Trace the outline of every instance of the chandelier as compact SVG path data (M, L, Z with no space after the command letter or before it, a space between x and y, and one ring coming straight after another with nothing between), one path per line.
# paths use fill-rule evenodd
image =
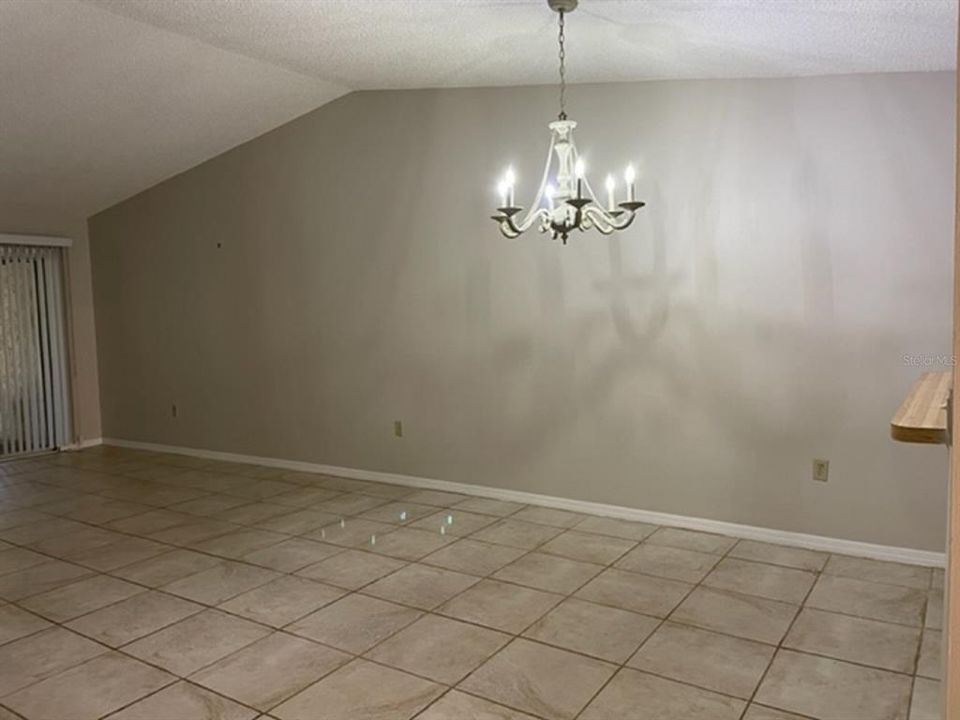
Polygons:
M578 123L567 118L565 96L566 87L565 68L565 15L577 8L578 0L547 0L548 6L559 14L559 120L550 123L551 139L546 163L538 191L529 210L524 214L524 208L515 204L516 175L510 167L497 186L501 205L492 219L496 221L503 235L513 239L535 226L542 233L549 231L554 239L561 239L565 245L572 230L585 231L594 228L605 236L631 226L637 211L646 204L637 200L635 188L636 173L632 165L628 165L624 174L626 200L616 203L616 182L611 174L606 177L606 207L598 201L586 177L584 160L578 153L572 134Z

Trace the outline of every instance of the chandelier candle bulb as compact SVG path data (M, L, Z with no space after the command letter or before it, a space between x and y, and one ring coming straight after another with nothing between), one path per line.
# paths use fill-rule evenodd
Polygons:
M606 183L605 181L608 199L608 210L612 212L615 210L615 181L612 175L607 174Z
M582 158L577 158L575 165L575 175L577 182L576 190L578 199L583 199L583 182L585 171L585 165Z
M507 190L507 200L506 207L514 207L515 197L514 191L516 178L512 167L508 167L505 177L505 182Z
M627 166L625 173L625 179L628 189L628 202L635 202L635 181L636 175L635 170L632 164Z
M498 193L500 199L501 207L506 207L508 199L507 186L505 181L501 181L498 185L497 189Z

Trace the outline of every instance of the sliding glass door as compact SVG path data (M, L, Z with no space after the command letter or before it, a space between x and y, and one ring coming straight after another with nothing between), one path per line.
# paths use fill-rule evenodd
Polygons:
M62 248L0 244L0 458L58 448L66 443L69 436L69 418L65 344Z

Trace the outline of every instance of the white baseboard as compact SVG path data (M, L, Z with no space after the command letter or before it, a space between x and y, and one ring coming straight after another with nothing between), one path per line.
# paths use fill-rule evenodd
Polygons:
M297 471L311 472L420 488L462 493L493 499L531 504L588 514L716 533L741 538L860 557L935 567L945 567L945 553L893 546L882 545L688 516L678 515L499 488L383 472L297 461L117 439L104 438L96 443L128 448L185 455L223 461L248 463Z
M78 441L78 442L63 446L60 449L64 451L75 451L97 446L104 444L103 438L92 438L90 439L83 439Z

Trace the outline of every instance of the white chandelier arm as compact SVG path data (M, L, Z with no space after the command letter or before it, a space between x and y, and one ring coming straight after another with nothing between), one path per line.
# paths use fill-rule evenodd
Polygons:
M515 239L520 237L521 233L512 231L506 223L501 218L498 226L503 236L509 239Z
M636 216L636 210L629 210L625 211L621 220L600 208L595 205L591 205L584 208L584 214L586 218L590 220L601 233L607 235L613 232L625 229L631 225Z
M508 237L516 237L530 229L538 220L543 221L548 220L550 216L548 211L543 208L539 208L527 215L520 223L516 223L510 215L505 215L500 218L500 227L503 234Z
M551 138L543 171L536 195L527 216L524 221L530 220L542 210L541 206L546 189L555 145L555 136L551 132Z

